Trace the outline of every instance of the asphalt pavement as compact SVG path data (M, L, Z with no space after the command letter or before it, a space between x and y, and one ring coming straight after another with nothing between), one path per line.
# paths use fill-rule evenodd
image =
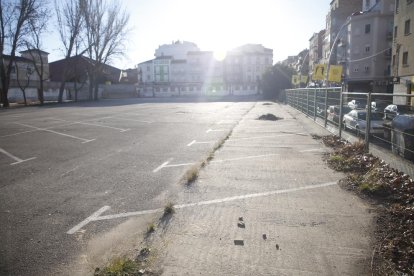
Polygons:
M236 99L219 102L198 102L191 100L150 100L127 99L123 100L105 100L95 103L66 104L1 110L0 115L0 275L69 275L84 274L85 270L73 270L80 258L84 258L86 248L91 241L104 233L109 232L129 219L118 214L160 209L183 188L177 184L190 164L203 159L215 144L228 134L256 103L252 101L240 101ZM93 270L95 264L86 262L89 269Z

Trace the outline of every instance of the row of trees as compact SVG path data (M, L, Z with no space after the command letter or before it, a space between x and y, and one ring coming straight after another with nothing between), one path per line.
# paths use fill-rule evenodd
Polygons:
M124 53L124 48L128 32L129 15L122 7L119 0L55 0L53 8L44 0L0 0L0 76L1 80L0 99L4 107L9 107L8 94L12 70L16 63L16 52L20 50L38 49L42 48L42 38L51 22L55 19L50 16L54 7L57 24L53 24L57 31L64 50L65 66L63 73L64 77L60 87L58 101L62 102L65 85L69 77L69 59L75 55L87 55L92 61L88 71L89 91L91 99L98 99L98 84L104 65L109 63L113 58ZM45 80L42 60L40 51L31 51L31 55L40 55L32 58L35 72L39 77L38 97L41 104L43 103L43 84Z

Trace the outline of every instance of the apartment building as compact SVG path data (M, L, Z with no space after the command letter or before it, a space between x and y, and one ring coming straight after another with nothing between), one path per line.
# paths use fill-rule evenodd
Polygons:
M326 17L326 27L325 36L323 41L322 52L322 63L326 63L336 64L336 58L335 47L333 48L334 43L337 36L342 31L347 20L353 13L361 11L362 4L363 0L332 0L330 3L330 10ZM331 56L331 49L334 51Z
M155 53L155 59L138 64L139 80L139 87L140 95L145 96L170 96L193 95L205 95L209 94L226 95L230 94L237 95L243 95L259 93L259 82L266 69L272 66L273 60L273 50L269 49L257 44L248 44L229 51L223 62L215 59L212 51L200 51L196 45L190 42L182 43L175 43L168 45L163 45L158 48Z
M337 49L337 59L338 63L343 65L344 73L344 82L345 86L348 91L356 91L382 93L392 92L391 71L391 60L394 4L394 0L385 0L377 1L363 0L362 12L353 14L349 19L343 35L340 38Z
M394 25L393 39L394 37L392 56L392 74L394 78L394 93L401 93L414 94L414 33L413 35L414 27L414 0L395 0ZM414 104L414 99L412 98L412 104ZM406 102L400 102L404 105Z
M324 39L326 30L325 29L318 32L319 33L314 33L310 39L309 40L309 61L308 65L309 69L309 75L310 79L311 79L316 65L321 63L322 58L323 40Z
M231 94L235 90L243 89L248 91L251 93L259 93L259 83L264 72L273 65L273 50L265 47L259 44L247 44L227 52L223 67L224 81L230 90Z

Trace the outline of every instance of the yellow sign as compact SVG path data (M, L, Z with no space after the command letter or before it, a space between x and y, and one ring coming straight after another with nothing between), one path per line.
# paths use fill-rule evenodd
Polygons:
M308 76L302 75L300 79L301 84L302 83L305 83L306 84L308 80Z
M300 83L300 76L298 75L292 75L292 84L295 85L299 85Z
M331 65L329 69L329 72L328 81L333 82L337 82L337 83L341 82L342 78L342 71L343 69L341 65Z
M312 80L317 80L321 81L325 79L326 71L327 70L326 67L327 67L326 64L319 64L315 66L314 71L312 76Z

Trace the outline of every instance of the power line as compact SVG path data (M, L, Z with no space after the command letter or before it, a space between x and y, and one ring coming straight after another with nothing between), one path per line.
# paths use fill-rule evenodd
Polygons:
M359 59L351 60L348 61L349 63L354 62L362 61L368 59L370 59L383 53L392 49L393 48L389 48L385 49L370 56Z

